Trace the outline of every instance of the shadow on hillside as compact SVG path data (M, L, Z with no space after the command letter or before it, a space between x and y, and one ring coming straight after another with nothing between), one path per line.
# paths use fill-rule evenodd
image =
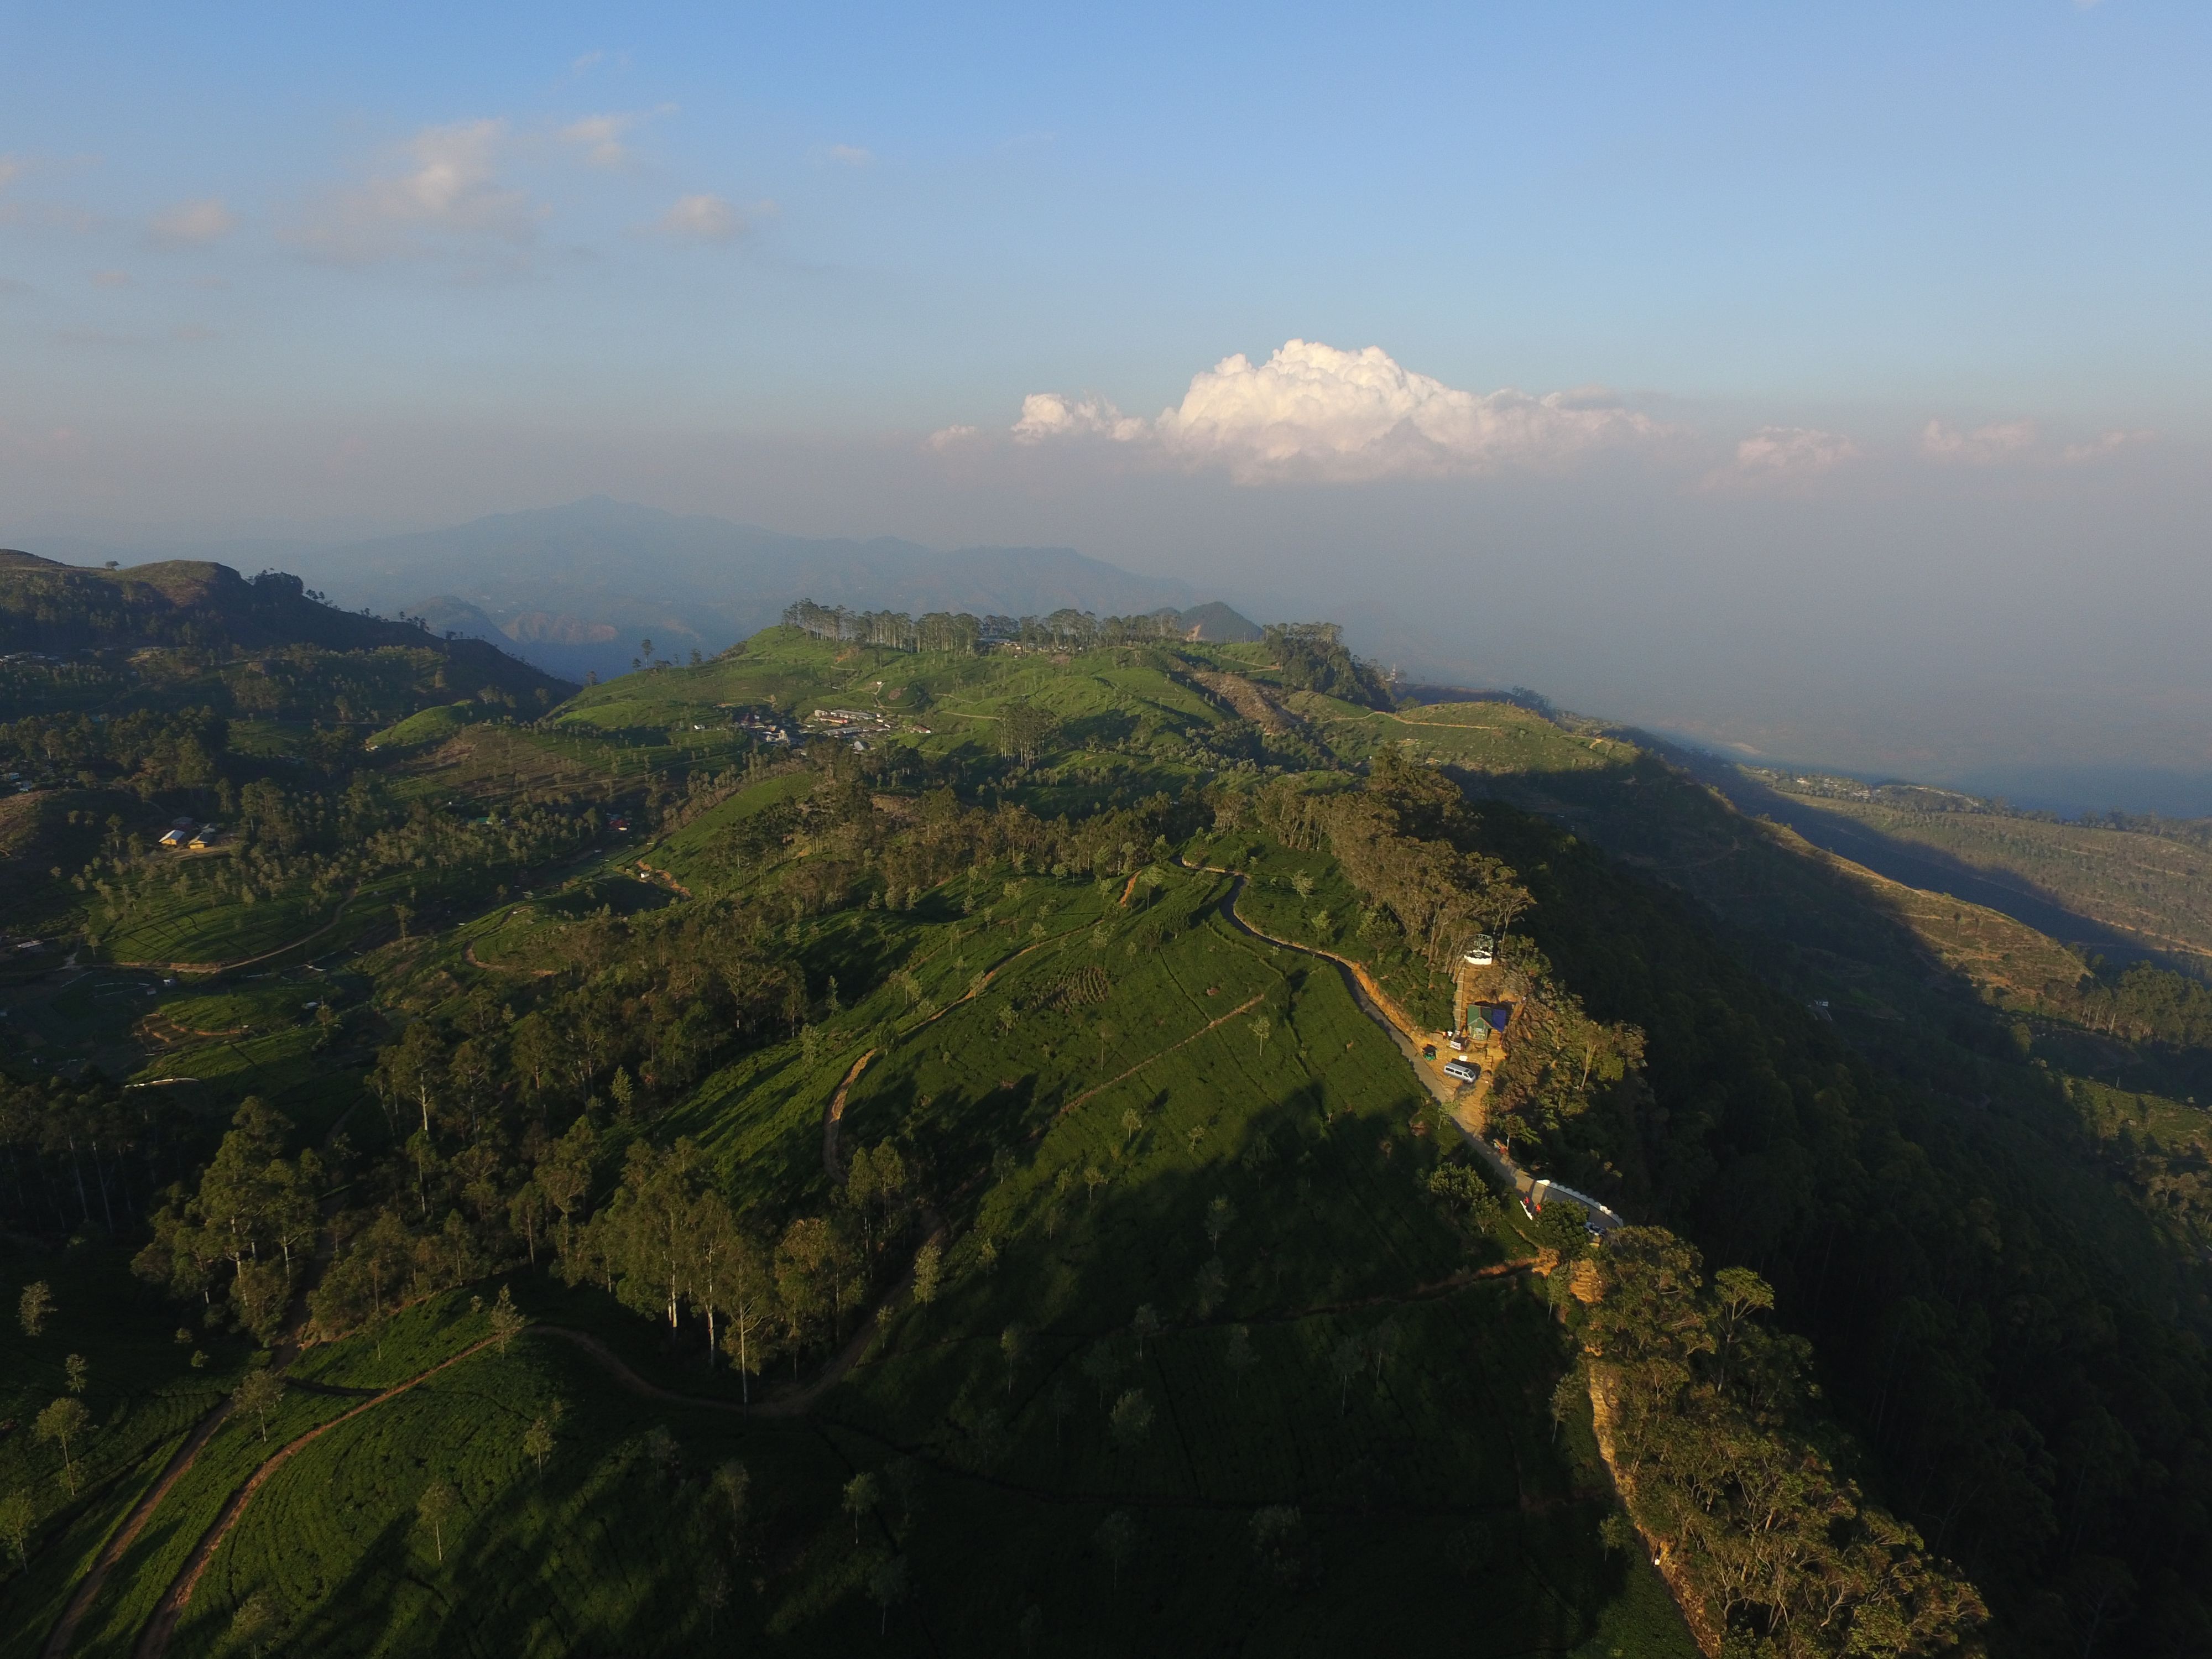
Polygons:
M1083 1607L1084 1541L1109 1508L1133 1512L1146 1541L1138 1572L1152 1615L1188 1629L1257 1628L1282 1595L1252 1582L1251 1517L1267 1504L1295 1504L1304 1516L1316 1580L1284 1604L1321 1629L1345 1626L1358 1607L1369 1644L1435 1651L1459 1601L1486 1609L1479 1651L1558 1650L1589 1638L1626 1592L1630 1565L1597 1543L1605 1503L1555 1442L1544 1405L1566 1358L1557 1327L1517 1279L1454 1279L1499 1260L1492 1241L1464 1242L1422 1186L1435 1149L1411 1130L1421 1097L1370 1094L1347 1111L1319 1075L1275 1077L1264 1102L1219 1120L1224 1080L1198 1071L1164 1080L1138 1079L1061 1119L1031 1080L920 1103L889 1089L871 1107L923 1133L920 1150L942 1172L982 1170L974 1182L946 1181L957 1233L939 1300L897 1313L886 1346L823 1405L876 1457L900 1449L922 1458L976 1510L968 1565L976 1581L1030 1583L1059 1618ZM1331 1356L1389 1328L1400 1344L1383 1369L1339 1377ZM1115 1448L1111 1403L1139 1389L1158 1415L1141 1445ZM1305 998L1345 996L1334 976L1302 970L1292 978L1285 1042ZM1070 1158L1114 1172L1097 1191L1058 1181ZM1233 1325L1245 1326L1254 1358L1248 1376L1229 1360ZM1206 1223L1217 1199L1232 1217L1216 1247ZM1195 1161L1182 1155L1190 1129L1216 1123ZM1141 1308L1158 1320L1139 1361L1134 1333ZM1215 1262L1226 1275L1215 1305L1200 1290ZM1125 1105L1143 1121L1114 1140ZM1018 1334L1011 1367L1002 1331Z
M1667 759L1718 791L1743 813L1783 823L1810 842L1905 885L1941 893L1996 911L2085 955L2096 953L2123 962L2149 960L2163 966L2197 971L2187 961L2170 958L2130 936L2069 908L2063 899L2018 874L1985 871L1942 850L1893 837L1842 814L1822 811L1817 805L1772 789L1725 761L1670 748L1638 733L1635 741L1660 750Z
M1940 960L1911 926L1895 890L1874 887L1754 829L1694 781L1649 755L1622 772L1542 781L1548 811L1528 817L1529 790L1462 774L1471 796L1485 797L1483 848L1520 870L1537 902L1515 930L1532 937L1594 1017L1643 1030L1650 1093L1629 1132L1576 1118L1560 1130L1566 1149L1619 1164L1636 1218L1670 1226L1700 1246L1710 1268L1741 1262L1772 1282L1782 1322L1814 1339L1826 1384L1869 1455L1866 1483L1963 1566L2004 1613L2067 1623L2052 1578L2084 1536L2117 1554L2129 1548L2116 1509L2091 1484L2112 1457L2163 1458L2201 1430L2203 1364L2194 1332L2209 1310L2183 1263L2087 1134L2044 1038Z

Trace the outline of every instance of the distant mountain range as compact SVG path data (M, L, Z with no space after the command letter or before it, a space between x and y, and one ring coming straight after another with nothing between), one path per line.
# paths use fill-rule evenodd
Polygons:
M1257 629L1223 604L1197 605L1198 595L1181 580L1142 576L1062 547L988 547L938 551L903 539L811 539L595 497L568 505L488 517L449 528L332 548L295 550L286 562L343 604L422 618L434 631L491 640L544 668L570 678L625 672L647 636L659 654L678 659L692 648L710 654L775 621L794 599L879 610L1042 615L1066 606L1106 616L1176 609L1209 638L1257 637Z

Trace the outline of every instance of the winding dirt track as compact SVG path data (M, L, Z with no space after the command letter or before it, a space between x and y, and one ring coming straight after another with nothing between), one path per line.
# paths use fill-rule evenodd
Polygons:
M497 1339L485 1338L410 1379L388 1389L339 1416L299 1436L262 1462L233 1496L196 1546L135 1646L134 1659L162 1659L177 1625L213 1554L236 1524L255 1493L274 1472L301 1449L331 1430L407 1391L493 1343Z
M839 1181L843 1174L839 1146L840 1126L849 1090L880 1051L872 1048L865 1051L856 1059L835 1091L829 1103L824 1117L823 1156L825 1172L832 1182Z
M1328 951L1274 936L1245 921L1237 911L1236 902L1247 883L1243 873L1222 867L1182 863L1185 869L1230 877L1232 886L1222 906L1223 915L1238 930L1263 942L1332 962L1346 977L1363 1011L1389 1026L1408 1042L1419 1039L1419 1028L1395 1000L1384 993L1363 963Z
M368 1397L352 1409L301 1435L264 1459L232 1496L188 1557L133 1649L134 1659L162 1659L200 1578L261 1487L289 1459L325 1433L417 1386L495 1343L496 1338L484 1338L415 1376ZM866 1320L823 1370L802 1389L755 1405L676 1393L647 1381L589 1333L550 1324L533 1324L526 1334L556 1337L580 1349L633 1395L669 1404L765 1418L789 1418L802 1414L860 1361L875 1334L873 1322ZM42 1651L42 1659L63 1659L76 1630L111 1569L232 1408L228 1400L202 1421L131 1516L76 1594ZM880 1305L907 1291L914 1276L911 1264ZM932 1229L924 1243L943 1241L943 1223L927 1215Z
M855 1061L834 1092L824 1112L823 1156L825 1172L834 1182L844 1177L839 1150L840 1127L849 1089L880 1050L871 1048ZM899 1036L902 1039L910 1037L951 1013L957 1006L977 997L1001 971L1028 954L1066 939L1080 928L1064 931L1017 950L985 971L971 988Z
M77 1627L122 1555L135 1540L166 1495L194 1462L203 1448L232 1410L232 1401L226 1397L196 1425L172 1457L152 1487L138 1500L73 1594L41 1650L42 1659L61 1659L67 1654Z

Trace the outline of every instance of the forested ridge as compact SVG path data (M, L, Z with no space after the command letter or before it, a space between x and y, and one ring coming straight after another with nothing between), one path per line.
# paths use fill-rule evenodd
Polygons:
M585 1644L690 1652L726 1625L826 1652L860 1638L1015 1650L1278 1626L1441 1646L1473 1599L1504 1646L1792 1653L2201 1651L2212 1565L2203 1266L2191 1255L2192 1105L2160 1091L2196 1063L2201 990L2148 969L2081 977L2029 1018L1938 973L1908 925L1647 757L1520 781L1473 745L1527 760L1572 734L1511 703L1431 765L1371 735L1388 684L1322 624L1206 647L1115 620L1018 619L1005 635L813 609L715 663L662 667L379 751L334 740L323 658L289 656L282 718L113 681L107 706L16 714L0 736L118 803L42 891L57 944L9 989L2 1212L26 1388L17 1415L84 1399L86 1423L0 1441L0 1502L22 1494L15 1597L58 1617L72 1557L112 1525L187 1400L234 1396L260 1434L449 1363L478 1368L465 1397L433 1379L382 1412L452 1411L462 1462L404 1467L313 1522L313 1571L287 1559L252 1507L178 1628L185 1646L416 1650L455 1617L391 1586L542 1559L537 1527L625 1513L660 1539L659 1618L585 1574L561 1603ZM1484 1083L1487 1137L1638 1224L1593 1240L1570 1204L1524 1212L1327 967L1238 926L1352 960L1424 1024L1444 1023L1469 941L1496 941L1485 991L1512 1012ZM183 1540L123 1558L80 1629L124 1644L182 1562ZM174 961L255 955L273 966L166 988L120 967L153 938ZM1765 908L1711 905L1657 853L1705 838L1738 848L1711 869ZM1241 676L1299 711L1271 728L1208 695L1200 674ZM221 814L229 841L185 857L150 844L175 808ZM212 1503L251 1448L222 1437L179 1503ZM2091 1076L2068 1043L2141 1054L2130 1090ZM592 1343L663 1395L641 1398L537 1326ZM121 1311L81 1381L84 1324L100 1296ZM789 732L815 707L871 710L864 727ZM317 1451L287 1464L285 1504L313 1506ZM1355 1588L1404 1572L1387 1611ZM331 1435L380 1447L373 1413ZM304 1340L289 1372L255 1356Z

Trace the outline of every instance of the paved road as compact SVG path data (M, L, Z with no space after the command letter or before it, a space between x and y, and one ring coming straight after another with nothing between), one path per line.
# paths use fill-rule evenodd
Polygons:
M1626 1218L1595 1199L1533 1174L1514 1162L1484 1134L1476 1109L1486 1094L1494 1059L1486 1059L1484 1083L1469 1089L1458 1086L1421 1057L1422 1036L1404 1016L1370 992L1358 965L1335 954L1274 936L1250 924L1237 913L1236 903L1246 884L1244 874L1220 867L1185 864L1184 868L1229 876L1232 886L1220 906L1224 917L1238 931L1261 942L1300 952L1329 963L1339 973L1358 1006L1391 1037L1425 1088L1442 1104L1467 1145L1510 1188L1531 1212L1540 1210L1547 1196L1555 1193L1583 1206L1599 1231L1626 1224ZM1502 1038L1492 1036L1489 1048L1502 1056Z

